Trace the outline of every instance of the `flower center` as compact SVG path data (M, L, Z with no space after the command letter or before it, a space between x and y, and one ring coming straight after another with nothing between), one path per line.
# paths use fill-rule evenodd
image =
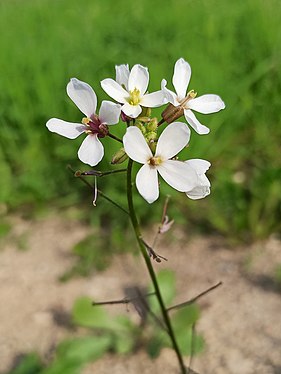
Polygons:
M85 133L89 135L90 134L97 134L98 137L101 138L105 137L108 133L108 129L107 125L101 123L101 122L98 116L96 115L92 115L91 118L86 117L82 119L82 123L85 125L86 129L85 128Z
M140 90L139 90L136 88L135 87L133 91L129 91L130 95L128 99L127 100L130 105L138 105L140 102Z
M148 164L152 166L159 166L162 162L162 160L160 156L155 156L153 157L152 157L148 160Z

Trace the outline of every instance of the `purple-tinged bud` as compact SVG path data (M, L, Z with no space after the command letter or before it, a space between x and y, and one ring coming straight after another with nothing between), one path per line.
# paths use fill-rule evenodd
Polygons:
M132 118L128 116L122 111L121 112L121 119L123 122L127 122L126 123L131 121L132 119Z

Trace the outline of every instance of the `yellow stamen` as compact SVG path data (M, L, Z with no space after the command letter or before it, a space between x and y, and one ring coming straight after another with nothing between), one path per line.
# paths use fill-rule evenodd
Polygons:
M148 160L148 164L152 166L157 166L161 164L162 162L162 161L161 157L157 156L159 157L153 157Z
M130 94L129 98L127 99L129 100L127 100L130 105L138 105L140 102L140 90L139 90L136 88L134 88L134 90L129 92Z
M187 95L184 99L180 101L180 106L183 107L184 107L187 102L191 99L193 99L197 96L197 92L193 91L195 90L190 90L192 91L189 91Z
M82 124L87 125L90 121L91 123L91 119L87 117L84 117L82 120Z

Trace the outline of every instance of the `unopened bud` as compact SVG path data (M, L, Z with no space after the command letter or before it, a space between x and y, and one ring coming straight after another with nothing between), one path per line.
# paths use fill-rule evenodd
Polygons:
M145 138L146 138L148 142L153 141L157 138L157 133L153 131L148 132L145 136Z
M148 123L147 128L148 131L155 131L157 129L157 125L158 123L157 118L152 118L150 122Z
M116 152L111 161L111 164L120 164L127 160L128 157L124 149L125 148L122 148Z
M176 120L182 116L184 112L184 108L180 105L176 107L174 105L170 104L169 104L165 110L163 111L161 115L162 117L168 124L171 123Z
M138 121L146 123L150 122L151 118L150 120L150 117L143 116L145 117L138 117Z
M144 125L140 122L136 122L135 126L139 128L144 135L146 133L146 129Z
M132 118L128 116L122 111L121 112L121 120L124 122L129 122L133 119Z
M142 111L140 117L150 117L151 113L151 108L143 107L142 106Z

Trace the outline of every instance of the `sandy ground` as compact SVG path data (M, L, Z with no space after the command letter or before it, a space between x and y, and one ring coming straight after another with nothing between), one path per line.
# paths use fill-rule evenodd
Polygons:
M197 329L205 338L206 348L204 353L194 357L192 369L201 374L281 374L281 303L280 292L272 277L276 264L281 263L281 242L274 238L245 248L229 249L222 239L214 237L203 238L199 237L188 239L185 235L175 231L161 248L161 254L169 260L155 265L160 269L166 268L175 269L177 276L178 302L192 298L218 281L222 281L223 285L199 301L202 313ZM9 236L1 240L0 263L0 296L1 300L0 317L0 373L6 373L12 366L19 355L36 350L46 362L51 356L57 343L64 337L75 333L65 325L63 316L68 314L76 297L86 295L98 300L122 298L124 288L136 284L143 285L148 283L147 272L140 257L128 255L116 256L111 267L102 273L96 273L87 278L77 278L61 284L58 279L73 263L74 259L71 255L72 246L90 234L90 229L74 221L66 221L56 216L33 222L25 221L18 217L12 217L13 229ZM177 373L177 363L174 353L166 348L157 360L151 361L143 351L133 356L120 357L108 354L98 361L85 367L82 374L99 373L109 373L114 374ZM128 311L125 306L118 306L118 313L132 313L133 318L137 318L132 308ZM18 250L19 242L24 236L28 250Z

